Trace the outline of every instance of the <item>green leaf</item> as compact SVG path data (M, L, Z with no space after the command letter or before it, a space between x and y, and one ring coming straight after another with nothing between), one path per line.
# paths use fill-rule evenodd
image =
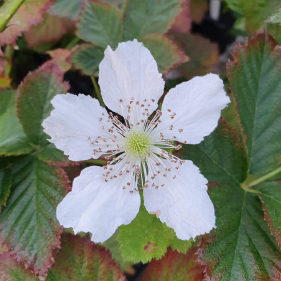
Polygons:
M120 269L112 259L110 253L105 248L95 244L87 237L81 237L68 234L62 234L62 241L61 250L57 251L55 255L55 259L56 261L54 267L49 270L46 281L63 281L68 280L83 281L87 280L96 281L105 281L109 280L116 281L124 281L126 280Z
M210 196L215 207L216 213L216 223L217 229L204 237L201 244L200 260L207 266L206 271L213 280L226 281L234 281L278 280L281 269L281 254L272 235L270 233L268 226L264 220L261 203L259 199L255 194L246 192L237 185L230 185L224 184L211 187L210 192Z
M5 252L0 255L0 271L1 279L5 281L38 281L38 277L37 279L31 272L24 268L24 266L16 262L11 256L8 252Z
M167 73L170 69L175 67L187 61L188 59L186 55L174 44L165 37L162 35L149 35L139 40L150 50L150 51L157 63L159 72L163 73Z
M280 5L280 1L278 0L269 0L271 1L265 0L246 0L248 1L240 0L226 0L226 2L229 8L238 13L245 16L245 20L246 28L248 31L253 32L257 31L263 24L264 20L266 20L276 9Z
M255 189L258 190L260 198L263 203L263 209L265 214L265 218L270 228L272 234L275 236L276 240L280 247L281 247L281 223L280 225L281 219L281 187L280 182L265 182L256 186Z
M4 31L0 33L0 39L1 45L6 45L4 44L10 45L14 44L18 36L20 36L22 32L28 31L32 25L35 25L39 23L43 20L43 13L47 11L51 4L52 4L53 0L25 0L24 2L17 11L7 24L7 28ZM1 13L3 13L3 9L7 6L11 5L14 0L6 0L1 8Z
M105 48L109 45L114 48L118 46L116 45L121 41L122 35L122 28L121 11L107 4L97 3L92 0L92 1L87 2L84 8L81 13L77 27L77 36L84 40Z
M0 138L0 155L15 155L26 154L31 152L32 148L22 128L16 115L15 100L15 92L11 90L5 90L0 92L0 133L1 131Z
M60 17L68 18L72 20L77 20L79 15L80 10L82 6L83 0L70 0L72 1L66 0L56 0L54 4L54 5L51 6L48 12L49 14L54 15Z
M9 168L5 168L7 169L0 170L0 211L3 205L5 205L7 200L10 193L10 189L12 184L12 176L11 169Z
M173 245L173 248L185 253L192 245L192 240L182 241L176 238L174 230L166 226L166 224L161 222L155 215L148 213L142 203L136 218L128 225L123 225L119 227L120 234L117 238L117 240L120 244L122 255L124 261L132 261L137 262L141 261L144 263L149 261L153 258L159 259L163 256L169 246Z
M276 12L276 9L272 15L271 15L267 21L273 24L280 24L281 22L281 7L279 7L279 8Z
M96 76L98 74L99 68L99 64L103 58L104 56L104 49L90 44L83 44L85 45L80 45L74 52L72 56L72 61L75 67L76 67L81 70L83 74Z
M178 45L184 52L188 55L189 59L185 64L180 65L179 70L182 76L183 76L188 80L196 76L201 76L214 71L215 66L218 62L218 54L219 52L217 43L212 43L207 39L199 35L189 34L185 34L174 32L168 33L168 38Z
M182 0L141 0L128 0L127 3L124 15L124 23L123 21L124 29L124 41L142 38L147 35L155 33L162 34L166 32L172 25L177 14L179 14L181 10L181 4Z
M53 263L52 250L60 245L59 239L61 228L56 218L56 207L69 189L64 172L61 168L52 167L32 156L25 156L12 166L12 183L11 192L5 207L0 215L0 231L3 242L8 245L10 251L15 258L22 263L38 276L44 277L48 269Z
M55 147L54 144L50 143L46 143L48 144L40 150L37 155L38 159L52 165L64 166L69 165L73 165L79 162L72 162L68 160L67 156L65 156L63 152Z
M28 74L18 89L17 104L17 110L20 121L26 134L31 142L36 145L46 145L48 136L43 132L42 121L49 116L52 109L51 100L56 94L61 94L66 93L69 87L67 83L63 81L63 75L55 64L48 64L43 66L37 70Z
M185 254L181 254L176 251L168 250L164 257L159 260L154 260L147 266L143 275L141 276L140 281L164 281L168 280L185 281L198 281L204 279L204 270L203 266L196 262L197 257L196 254L196 248L192 248Z
M194 145L185 145L177 152L177 156L182 159L192 160L195 165L199 167L203 175L210 181L214 181L234 183L241 183L247 178L247 158L243 143L234 129L233 129L221 118L217 127L212 134L206 137L200 144Z
M235 61L228 63L228 74L231 84L232 91L237 101L237 108L245 137L250 167L250 174L261 176L274 170L280 165L281 159L281 110L281 74L279 65L281 61L281 50L277 46L273 39L266 33L262 33L250 40L245 46L241 46L235 49L233 56Z

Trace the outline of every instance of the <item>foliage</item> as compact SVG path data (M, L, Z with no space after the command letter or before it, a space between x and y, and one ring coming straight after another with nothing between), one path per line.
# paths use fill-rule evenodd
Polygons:
M231 12L237 19L231 32L250 37L243 46L236 45L233 51L232 58L226 65L219 53L218 44L199 34L195 34L192 29L208 19L208 0L26 0L8 15L9 8L16 0L0 1L0 27L6 20L5 28L0 34L0 249L0 277L4 280L126 280L123 271L136 262L149 263L140 280L245 280L279 280L281 275L281 166L281 73L280 69L281 57L281 19L280 14L281 4L280 0L225 0L223 9ZM209 194L216 210L216 229L194 240L184 241L177 238L175 232L153 214L148 213L142 202L139 213L130 224L120 226L114 235L102 245L95 245L84 232L74 236L70 230L63 231L56 218L56 207L70 189L69 183L87 166L104 163L105 158L77 163L69 161L54 145L47 141L49 137L43 132L42 121L49 116L52 109L51 100L56 94L71 93L84 93L99 97L99 90L96 83L99 73L99 65L107 47L116 48L118 43L135 39L139 40L148 48L157 62L159 70L167 81L167 87L212 72L219 72L225 83L225 90L230 85L231 104L224 111L216 129L200 143L195 145L183 145L182 149L173 152L176 156L193 161L208 181ZM253 36L251 34L263 28L264 32Z

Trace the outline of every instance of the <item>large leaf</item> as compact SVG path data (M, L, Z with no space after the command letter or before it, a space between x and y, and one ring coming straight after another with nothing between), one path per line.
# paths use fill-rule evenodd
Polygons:
M233 55L234 61L228 64L228 74L231 85L232 91L236 98L237 102L237 108L245 136L250 167L250 174L260 176L272 171L280 166L281 160L281 109L281 74L280 70L281 56L281 50L267 33L262 33L252 39L244 46L239 46L235 51Z
M24 268L24 266L18 263L12 258L8 252L3 252L0 256L0 272L1 280L6 281L38 281L38 277L37 279L31 272Z
M124 39L125 41L129 40L138 39L150 34L157 33L161 34L166 32L172 25L175 19L176 15L180 13L181 9L181 4L182 0L141 0L128 0L127 3L124 16Z
M74 66L81 70L84 74L89 75L94 75L94 76L98 74L99 67L99 63L100 63L104 56L104 49L100 47L95 46L91 44L83 44L76 48L73 54L72 59Z
M52 167L33 156L25 156L12 167L12 184L10 196L5 207L0 214L0 231L2 241L7 244L12 255L15 259L23 263L35 273L38 277L44 277L48 269L53 264L52 251L54 248L58 247L60 243L59 239L61 228L56 219L56 207L69 189L67 183L63 170Z
M246 192L237 185L230 185L224 184L211 187L210 196L214 204L216 211L216 223L217 229L204 237L202 244L200 257L202 262L206 264L207 268L206 272L213 280L226 281L238 281L279 280L281 268L281 253L264 219L260 200L255 194Z
M29 74L24 80L18 89L17 104L17 109L19 118L25 132L32 143L38 145L46 145L48 136L44 133L41 125L43 120L48 117L52 108L50 101L57 94L66 93L69 87L67 83L63 82L63 75L55 64L48 64Z
M207 39L199 35L187 34L173 32L168 34L168 37L178 45L185 53L189 57L189 61L183 64L179 68L179 70L183 76L187 79L191 79L195 76L199 76L204 75L208 73L213 72L214 67L218 61L218 48L217 44L211 42Z
M248 1L242 0L226 0L226 4L227 3L229 8L236 12L242 14L240 15L245 15L245 21L246 29L249 31L254 32L258 30L262 25L264 20L266 20L272 13L276 11L276 8L278 8L280 4L280 0L246 0Z
M43 14L50 6L55 0L26 0L21 6L15 14L10 20L7 25L7 27L0 35L0 40L1 44L13 44L21 33L25 31L28 31L31 26L40 23L43 19ZM13 0L7 0L1 8L1 12L0 13L4 13L5 8L9 6Z
M260 197L263 203L263 207L265 215L265 218L268 223L269 226L272 234L275 236L276 240L280 247L281 247L281 195L281 186L280 182L265 182L256 186L255 189L259 192L258 194Z
M168 227L155 216L157 215L149 214L142 204L136 218L128 225L123 225L119 227L120 232L117 240L120 244L123 260L128 261L141 262L147 262L154 258L158 259L162 257L167 250L167 247L171 246L172 248L184 253L192 246L192 240L184 241L177 239L175 235L174 230Z
M171 28L172 31L184 33L189 33L191 28L190 8L190 0L182 0L181 7L181 12L177 15L173 24Z
M86 3L81 13L77 27L77 36L84 40L88 41L104 48L108 46L115 48L121 40L122 36L122 28L121 11L107 4L97 3L93 0Z
M11 90L0 91L0 151L0 155L15 155L26 154L31 152L32 148L22 128L16 115L15 100L15 92Z
M110 280L115 281L124 281L126 280L120 269L112 259L110 253L105 248L95 244L87 237L82 238L78 236L74 236L70 234L64 234L62 237L62 242L61 249L55 255L56 262L53 268L49 270L46 281L63 281L67 280L72 281L83 281L87 280L96 281L106 281Z
M145 270L144 274L141 276L140 281L164 281L168 280L185 281L203 281L204 277L204 270L203 266L196 262L197 257L195 256L196 249L192 248L185 254L178 253L177 251L173 251L169 248L167 252L164 257L159 260L153 260L148 266Z
M226 122L222 119L221 119L218 126L211 135L207 136L200 144L194 145L183 145L182 149L177 152L178 156L183 159L188 159L193 161L195 165L199 167L203 175L210 181L214 181L234 183L238 184L243 182L247 176L247 158L243 143L239 136L237 134L235 130L228 126Z
M149 49L157 63L159 72L164 73L166 73L171 69L187 61L188 59L186 55L172 42L162 35L149 35L139 40Z

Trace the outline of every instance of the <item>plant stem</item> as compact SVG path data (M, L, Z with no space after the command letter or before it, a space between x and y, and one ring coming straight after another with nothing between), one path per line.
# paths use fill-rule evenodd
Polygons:
M105 107L105 105L102 98L100 91L94 76L90 76L95 90L97 97L97 98L99 101L101 106L104 107Z
M84 163L93 165L102 166L106 165L107 163L107 161L95 159L91 160L82 161L84 162Z
M11 47L10 45L6 47L5 55L6 55L5 61L4 66L5 64L5 75L9 76L10 74L11 68L11 64L13 52L13 50L12 45Z
M65 49L69 50L73 48L80 40L80 38L76 37L74 38L69 42L65 48Z
M248 187L251 187L260 183L272 177L280 172L281 172L281 167L278 168L271 172L253 181L248 184Z
M6 25L12 17L20 7L23 3L26 0L13 0L12 2L8 4L4 4L4 9L1 8L0 11L0 31L1 33L4 29Z

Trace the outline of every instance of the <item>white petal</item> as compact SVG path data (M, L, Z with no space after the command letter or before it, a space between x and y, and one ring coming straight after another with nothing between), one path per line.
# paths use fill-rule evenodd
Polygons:
M130 104L131 98L134 98L134 102L131 107L135 106L135 102L139 101L141 105L146 98L147 102L147 105L150 104L148 113L151 114L156 109L158 100L163 93L164 87L164 82L161 75L158 71L156 62L152 56L149 50L136 40L120 43L115 51L114 51L108 46L105 52L105 56L99 66L99 84L101 88L101 93L104 101L108 108L126 117L125 108ZM132 108L132 112L140 117L138 113L139 109ZM120 104L120 100L124 101ZM122 111L121 105L124 107Z
M93 149L97 149L98 145L92 142L99 136L105 134L101 127L101 123L98 119L102 117L102 113L108 116L106 110L100 106L97 100L85 95L79 94L79 96L69 94L63 95L56 95L51 102L55 109L52 111L50 116L44 120L42 124L45 133L52 137L50 142L54 143L57 148L63 151L65 155L69 155L69 159L75 161L86 160L93 157L97 158L103 153L93 153Z
M230 101L225 92L223 82L217 74L208 74L201 77L196 77L187 82L184 82L171 89L165 97L162 107L162 114L161 119L162 123L155 129L159 132L163 132L164 138L190 144L196 144L201 142L205 136L209 135L215 128L221 115L221 111ZM176 113L173 119L171 117L172 113ZM169 129L172 124L172 130Z
M73 189L60 203L57 208L57 217L59 221L65 228L72 227L75 233L81 232L92 232L92 241L96 242L103 242L113 235L118 226L125 224L129 224L135 217L139 211L140 203L140 197L138 192L130 193L128 189L122 189L122 180L125 179L119 177L106 183L102 174L104 171L102 167L92 166L84 169L78 177L73 181Z
M183 240L187 240L208 232L215 227L215 220L214 207L207 193L207 181L200 173L199 169L190 161L186 160L180 167L178 170L172 169L171 173L166 171L167 177L163 177L164 186L160 186L156 189L150 185L143 190L144 198L144 204L148 212L157 214L162 222L165 222L167 226L173 228L178 238ZM167 167L171 166L170 162L167 160L162 160ZM175 179L172 178L176 175Z

